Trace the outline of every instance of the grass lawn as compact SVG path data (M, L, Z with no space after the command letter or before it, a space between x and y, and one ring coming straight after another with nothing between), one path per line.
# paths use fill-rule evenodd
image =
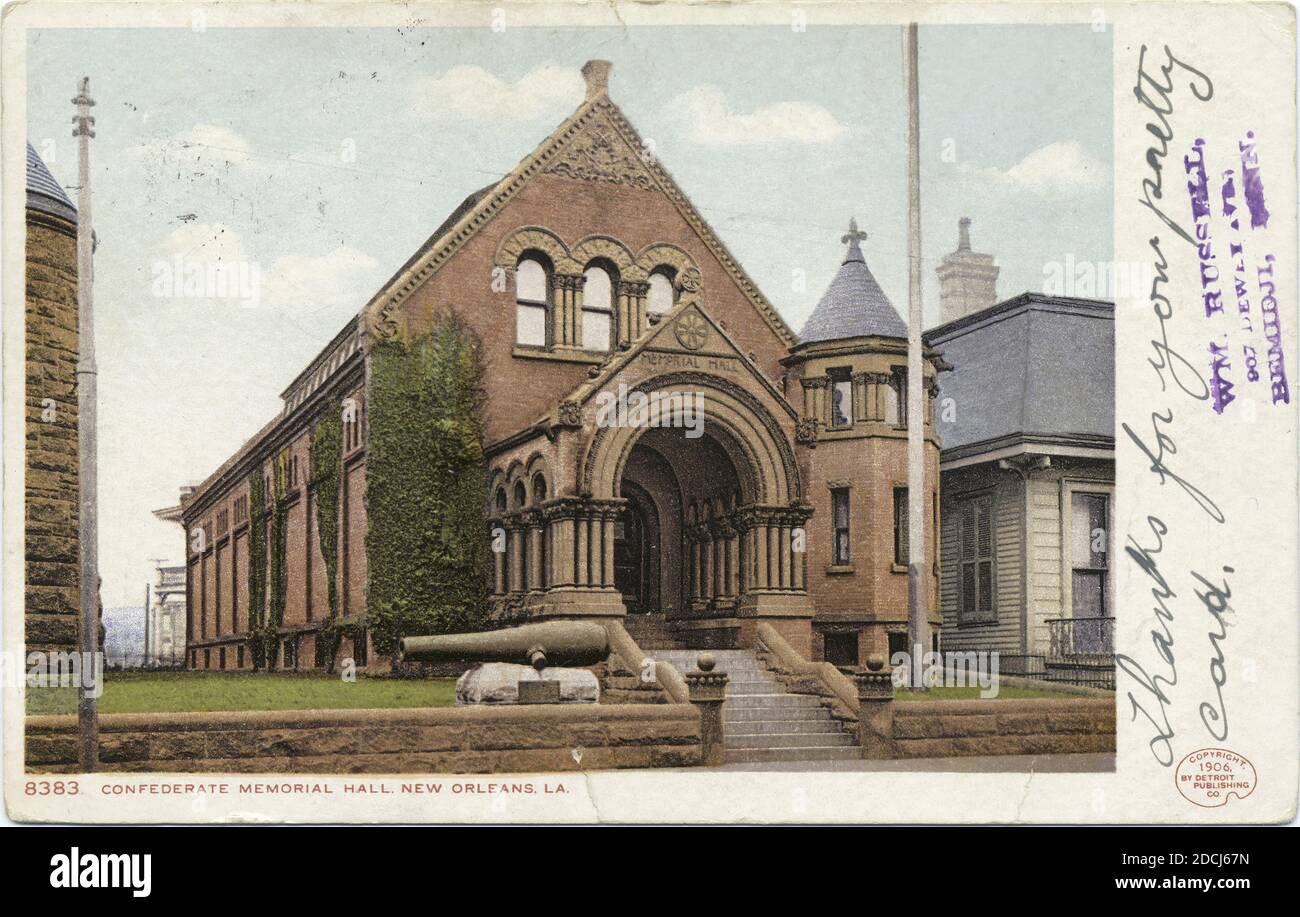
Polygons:
M914 692L908 689L897 689L895 695L896 700L903 701L948 700L981 700L981 688L977 686L954 687L940 686L931 688L928 692ZM1014 686L1002 686L996 698L988 699L1069 698L1078 696L1068 692Z
M456 679L359 679L348 683L337 677L239 673L106 672L104 690L99 699L99 713L218 711L312 709L440 707L454 705ZM27 690L26 707L28 715L76 713L76 688L48 688Z

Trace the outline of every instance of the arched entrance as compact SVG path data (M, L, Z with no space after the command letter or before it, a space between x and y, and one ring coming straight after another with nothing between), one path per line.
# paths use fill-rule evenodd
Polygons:
M713 435L688 436L684 429L652 428L643 432L627 456L616 496L625 501L615 539L615 576L628 613L661 613L671 617L705 609L734 607L739 595L739 527L733 518L742 504L740 476L726 446Z

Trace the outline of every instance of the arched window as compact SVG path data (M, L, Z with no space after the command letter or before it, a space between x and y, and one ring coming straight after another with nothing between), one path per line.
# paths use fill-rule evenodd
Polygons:
M521 345L543 347L547 344L547 318L549 310L549 285L546 267L535 258L525 257L516 267L517 331L516 342Z
M521 509L527 504L526 488L524 482L521 480L516 482L514 489L515 509Z
M608 351L611 347L612 325L613 285L610 275L603 267L591 266L586 269L583 289L582 340L583 349L591 351Z
M498 514L504 514L507 510L507 500L505 488L498 487L495 494L494 503L495 509Z
M649 290L647 300L647 313L663 314L673 307L674 294L672 280L668 275L662 272L657 272L650 275L649 280Z
M544 477L539 473L533 477L533 501L534 505L541 505L547 498L547 486Z

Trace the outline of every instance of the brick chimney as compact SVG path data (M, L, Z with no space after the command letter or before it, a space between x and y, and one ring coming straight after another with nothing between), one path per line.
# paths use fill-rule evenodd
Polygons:
M972 251L970 240L970 218L962 217L959 221L959 239L957 250L945 256L937 269L940 289L941 322L945 323L992 306L997 302L996 283L1000 268L995 265L993 256Z
M583 66L581 72L586 82L586 99L590 100L600 95L607 94L609 75L612 69L612 63L604 60L589 60Z

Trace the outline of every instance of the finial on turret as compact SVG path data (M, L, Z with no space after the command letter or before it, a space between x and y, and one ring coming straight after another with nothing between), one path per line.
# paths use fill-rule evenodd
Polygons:
M855 218L851 218L849 230L841 239L841 243L856 243L866 240L868 234L860 231Z

